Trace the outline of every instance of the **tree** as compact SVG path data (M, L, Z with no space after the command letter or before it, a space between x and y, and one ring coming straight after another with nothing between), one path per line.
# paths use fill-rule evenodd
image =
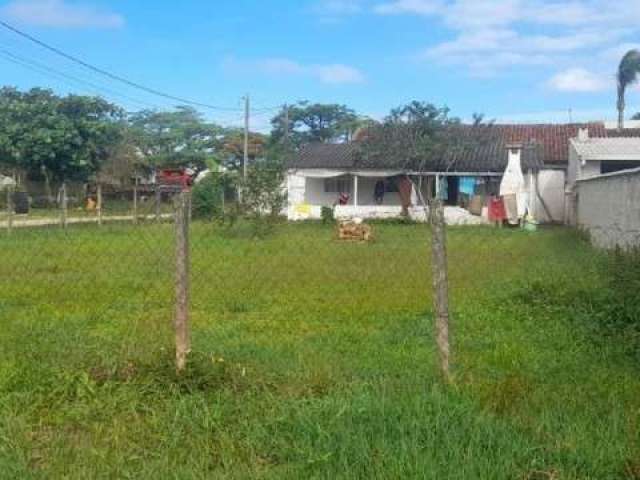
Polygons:
M27 92L21 92L13 88L1 88L0 93L0 152L5 163L32 176L43 177L48 185L53 180L75 180L84 181L99 171L114 145L120 141L123 124L123 111L118 107L100 98L74 95L59 97L49 90L33 89Z
M223 140L223 149L222 154L223 158L223 162L228 169L239 171L237 170L241 170L244 156L244 131L240 129L234 129L227 132ZM268 143L268 137L259 133L249 132L248 153L249 163L252 164L265 155Z
M640 72L640 51L634 49L627 52L623 57L619 65L617 75L617 98L618 120L618 129L622 130L624 126L625 97L627 88L638 80L638 75Z
M473 128L461 128L461 120L450 116L448 108L435 106L429 103L415 101L392 110L382 123L371 126L363 144L362 156L378 156L397 168L407 171L429 171L434 162L442 172L448 171L455 166L456 159L461 157L463 150L480 141L487 141L492 135L491 125L483 125L484 116L474 115ZM438 198L427 198L424 204L431 228L433 299L435 322L435 335L442 374L446 381L451 381L450 360L450 327L446 230L443 201Z
M140 150L152 166L190 167L199 170L205 169L209 160L221 150L224 129L212 123L207 123L194 108L182 106L173 111L163 112L146 110L130 115L129 123L136 138L137 144Z
M348 140L355 130L359 118L353 110L344 105L311 103L303 101L287 108L287 112L283 109L277 116L272 119L272 141L281 142L287 133L289 140L295 147L305 143L320 142L324 143L344 141ZM289 123L285 122L287 118Z

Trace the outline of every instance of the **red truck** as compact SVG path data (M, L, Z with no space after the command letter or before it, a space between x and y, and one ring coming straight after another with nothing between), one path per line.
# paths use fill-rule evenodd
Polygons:
M188 190L193 186L194 180L194 176L187 168L176 168L172 169L163 169L158 171L157 173L156 184L162 188L181 190Z

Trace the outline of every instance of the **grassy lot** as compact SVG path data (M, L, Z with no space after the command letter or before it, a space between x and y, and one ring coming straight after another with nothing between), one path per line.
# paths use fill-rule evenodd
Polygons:
M449 238L452 296L455 385L447 389L438 380L432 337L428 233L425 226L377 225L377 241L371 245L337 243L329 227L308 224L280 226L267 240L252 240L241 228L226 233L204 224L193 228L193 351L189 375L177 379L173 371L171 345L172 247L171 226L119 226L21 231L0 240L0 478L232 478L601 479L640 478L640 372L624 338L600 335L593 325L590 298L608 286L605 259L574 234L558 228L535 233L484 228L450 229Z

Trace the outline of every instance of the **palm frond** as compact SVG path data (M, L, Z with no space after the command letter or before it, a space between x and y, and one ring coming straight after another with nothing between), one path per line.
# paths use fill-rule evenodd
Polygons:
M623 57L619 65L617 77L619 86L624 89L638 80L638 76L640 73L640 51L634 49L627 52Z

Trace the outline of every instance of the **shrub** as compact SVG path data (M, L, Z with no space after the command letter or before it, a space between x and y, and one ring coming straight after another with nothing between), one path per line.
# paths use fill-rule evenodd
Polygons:
M324 206L321 209L321 216L323 224L334 223L335 219L334 213L334 209L330 207Z
M204 219L222 218L223 214L223 210L225 190L225 186L221 175L211 174L207 176L194 187L192 193L192 213L195 218Z

